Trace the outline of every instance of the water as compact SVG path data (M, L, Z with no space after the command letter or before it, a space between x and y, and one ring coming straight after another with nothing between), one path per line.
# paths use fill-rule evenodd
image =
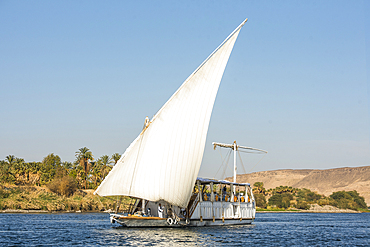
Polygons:
M120 227L116 224L110 224L108 214L98 213L76 214L63 213L65 214L0 214L0 246L93 246L97 245L120 246L219 246L245 246L249 245L272 246L370 246L370 213L357 214L268 213L258 213L257 218L253 225L213 227L204 227L177 229L129 229Z

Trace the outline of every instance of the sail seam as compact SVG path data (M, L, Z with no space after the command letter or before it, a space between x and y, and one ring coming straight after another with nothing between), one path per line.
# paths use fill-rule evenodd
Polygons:
M133 171L133 175L130 185L129 193L127 194L131 195L131 191L133 182L136 177L135 171L136 172L137 163L138 161L141 148L142 140L143 140L143 136L145 132L141 135L141 137L138 150L137 156L135 162L134 170Z

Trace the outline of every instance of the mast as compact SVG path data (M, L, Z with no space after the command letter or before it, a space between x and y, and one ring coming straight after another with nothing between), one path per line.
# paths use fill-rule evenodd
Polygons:
M234 150L234 167L233 182L236 183L237 167L236 153L240 147L241 148L244 149L258 152L267 153L267 151L260 149L248 147L236 145L236 141L234 141L233 144L228 144L213 142L212 144L214 147L215 150L217 146L225 148L230 148ZM233 191L235 195L235 186L233 186Z
M236 163L236 155L237 147L235 139L233 144L234 146L233 150L234 148L234 177L233 182L236 183L237 168ZM234 192L235 194L235 191Z

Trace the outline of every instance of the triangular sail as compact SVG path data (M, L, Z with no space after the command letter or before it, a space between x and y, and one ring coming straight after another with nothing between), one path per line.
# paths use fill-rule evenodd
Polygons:
M157 113L142 132L130 145L112 170L95 192L101 196L124 195L154 201L162 200L176 206L186 207L190 198L193 187L199 171L202 160L209 123L215 99L222 76L234 44L241 28L247 20L245 20L191 75Z

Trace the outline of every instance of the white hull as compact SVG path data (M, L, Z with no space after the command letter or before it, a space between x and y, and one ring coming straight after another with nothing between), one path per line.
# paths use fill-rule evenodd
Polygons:
M157 215L149 217L145 216L126 216L118 214L111 214L111 222L114 223L116 222L126 227L183 227L187 226L191 227L210 226L237 225L252 224L255 217L255 211L254 204L246 202L241 203L237 202L215 202L205 201L198 203L190 219L181 218L179 222L166 218L161 218ZM156 207L156 203L151 202L146 206L154 209ZM179 208L174 207L175 212L178 212Z
M111 222L114 223L116 222L125 227L181 227L186 225L185 221L181 222L181 224L172 224L170 225L165 218L144 217L135 217L137 218L131 217L123 216L115 214L116 215L111 215Z
M226 219L222 220L218 219L214 221L212 220L202 220L204 221L196 220L190 221L189 227L190 226L215 226L234 225L240 225L253 224L251 223L255 220L253 219Z
M191 220L203 218L201 219L205 220L222 219L222 218L231 220L234 219L255 219L255 208L254 203L242 202L244 203L234 202L219 202L203 201L198 203L193 214L192 215Z
M114 216L114 221L125 227L169 227L173 228L182 227L191 227L214 226L237 225L242 225L251 224L255 220L251 218L249 219L228 219L202 220L198 219L189 221L188 224L183 220L179 223L169 224L165 218L161 219L151 219L148 217L143 217L140 219L135 219L128 217L117 215ZM112 214L111 216L111 222L112 220Z

